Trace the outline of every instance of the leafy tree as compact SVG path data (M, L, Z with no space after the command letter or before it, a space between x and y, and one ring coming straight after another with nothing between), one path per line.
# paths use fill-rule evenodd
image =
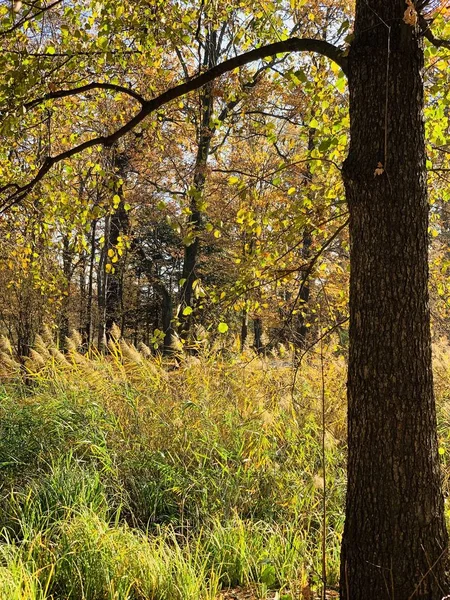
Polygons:
M50 74L48 63L26 65L33 76L24 75L23 64L12 59L13 52L2 58L6 71L13 71L3 92L14 109L7 120L6 133L21 134L27 163L22 164L10 157L2 158L9 174L4 177L2 207L10 208L36 192L39 185L59 171L64 161L100 145L111 146L132 131L141 128L166 105L251 62L289 52L317 53L333 61L348 77L351 146L342 171L350 217L351 241L348 468L348 490L341 567L341 594L343 598L378 600L382 597L440 599L445 592L448 545L441 491L431 368L431 342L428 301L428 215L425 130L423 124L424 94L424 37L436 47L450 47L449 43L435 38L425 12L429 7L402 0L356 0L353 36L347 50L315 37L319 32L311 26L305 29L307 37L291 37L263 45L291 8L295 17L304 10L304 0L292 0L289 8L278 2L267 2L267 10L254 10L245 2L219 9L214 2L202 2L200 10L189 2L169 3L162 19L156 17L160 2L138 2L117 12L116 3L97 4L89 11L72 8L61 10L47 36L58 41L58 31L67 31L60 44L46 46L48 56L66 56L73 40L80 53L94 44L102 56L93 67L96 74L106 69L106 77L92 82L89 69L76 57L84 74L81 83L70 85L68 64L58 64L61 87L44 93L35 73ZM161 53L161 42L181 41L194 47L197 21L206 4L210 18L227 21L235 10L244 23L250 14L249 32L238 31L232 43L241 53L159 93L155 83L149 100L131 86L115 83L121 62L107 64L113 52L128 52L130 35L121 31L117 21L129 23L137 32L134 43L138 56L130 60L128 69L144 56L166 82L172 61ZM43 156L36 137L23 136L26 120L18 116L23 108L41 116L51 102L64 98L89 121L96 111L85 109L80 97L93 91L124 99L113 125L93 136L78 126ZM337 40L348 27L348 21L336 22L347 11L340 7L326 33ZM12 35L17 35L20 60L28 56L28 37L12 21ZM329 6L318 8L318 16L330 18ZM335 85L343 85L343 77L337 73ZM27 98L37 89L39 94L34 101ZM130 104L139 106L130 118ZM69 34L68 24L73 25L77 34Z

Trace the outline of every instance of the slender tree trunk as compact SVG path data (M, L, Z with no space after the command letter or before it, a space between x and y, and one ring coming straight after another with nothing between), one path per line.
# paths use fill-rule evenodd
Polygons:
M107 279L105 307L105 332L108 340L114 323L120 328L122 328L123 277L122 261L114 263L114 273L112 270ZM117 245L119 236L127 232L128 224L128 216L123 206L123 201L111 217L110 226L110 231L108 243L108 249L115 249Z
M63 249L62 253L63 263L63 272L65 280L65 294L62 300L60 317L59 330L60 344L62 348L65 348L66 342L66 338L69 337L70 331L69 311L70 301L70 289L73 270L73 253L70 247L70 241L68 235L65 235L63 241Z
M190 204L190 212L189 225L191 229L192 242L184 247L184 257L182 275L184 282L181 289L181 306L192 306L193 300L193 283L197 277L196 270L200 248L200 241L199 237L202 227L202 213L200 206L206 180L206 169L212 135L209 129L209 122L211 118L213 102L211 92L211 86L207 86L206 91L201 95L202 109L202 118L200 138L196 160L192 194ZM189 331L191 319L189 317L184 319L181 331L185 334Z
M191 229L191 244L185 245L182 275L184 282L181 288L181 307L193 306L193 284L197 277L196 270L200 248L200 241L199 237L202 229L202 213L201 204L206 181L206 171L211 145L211 139L214 133L210 124L213 112L214 101L213 90L213 84L207 84L200 94L200 115L198 137L198 146L195 164L193 186L191 196L189 225ZM218 48L217 32L213 30L208 32L206 37L203 67L212 68L217 64ZM181 331L182 337L187 337L191 324L192 318L189 316L182 321Z
M247 307L242 310L241 323L240 348L240 352L243 353L245 349L248 335L248 324L249 320Z
M96 248L96 235L97 221L96 219L92 221L91 228L90 253L89 262L88 288L87 295L86 314L85 335L88 350L93 342L93 281L95 260Z
M356 9L355 36L349 53L351 148L343 171L350 213L351 258L349 371L348 378L348 490L341 562L341 599L346 600L420 600L440 600L448 591L445 578L448 539L444 519L433 390L427 282L428 214L423 116L423 51L415 28L402 22L406 6L404 0L358 0Z
M296 320L294 337L296 358L297 360L301 355L301 351L305 350L308 329L307 326L306 316L305 314L308 308L310 293L309 274L305 273L302 278L298 295L298 310L300 311ZM305 263L310 259L311 254L312 236L310 231L305 230L302 248L302 258Z
M84 347L87 347L86 334L85 328L86 318L87 281L86 277L87 257L87 253L84 249L80 254L78 269L79 302L78 309L78 329L82 337Z
M118 262L114 263L114 271L109 274L107 281L105 312L105 318L106 336L108 340L114 323L123 331L123 256ZM117 192L121 199L120 204L111 216L108 244L108 250L112 249L115 251L120 237L127 234L129 230L129 219L128 214L124 207L124 203L122 187Z
M261 353L263 349L263 344L262 340L263 330L262 319L259 317L253 320L254 330L254 346L255 350L259 353Z
M310 293L309 273L305 272L301 280L300 287L298 294L298 306L299 312L296 320L294 338L296 354L296 362L300 359L301 351L305 350L307 334L308 330L305 315L308 308ZM311 258L312 235L309 228L305 228L302 247L301 257L305 264ZM314 150L315 144L315 130L310 128L308 132L308 152L310 153ZM308 187L312 181L312 175L310 165L308 162L306 176L305 194L307 193Z
M161 312L162 310L162 330L164 333L163 354L168 355L172 354L174 351L174 331L172 322L173 316L173 309L172 296L164 283L160 282L154 282L153 285L162 299Z
M110 225L111 215L106 215L104 223L104 236L105 242L100 253L100 257L97 280L97 293L98 313L99 317L98 324L98 347L99 351L104 351L106 347L106 294L109 276L106 271L107 255Z

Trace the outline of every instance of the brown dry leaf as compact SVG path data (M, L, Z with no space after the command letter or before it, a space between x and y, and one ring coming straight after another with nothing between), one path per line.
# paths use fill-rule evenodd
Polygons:
M374 172L374 177L382 175L384 172L384 168L382 163L380 162L378 162L377 167Z
M406 24L411 26L414 27L417 25L418 21L418 15L413 3L412 0L406 0L407 8L405 11L403 19Z

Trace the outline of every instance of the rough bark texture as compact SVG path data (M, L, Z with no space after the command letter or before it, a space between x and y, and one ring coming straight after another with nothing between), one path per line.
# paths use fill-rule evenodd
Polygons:
M428 213L423 116L423 51L415 29L402 21L406 5L402 0L361 0L357 2L354 42L349 53L349 73L351 140L349 156L344 166L344 178L350 213L351 261L350 305L350 340L348 386L348 485L345 527L341 561L341 598L345 600L417 599L440 600L448 591L445 576L448 539L444 520L432 379L428 297ZM383 165L384 173L374 175L379 162Z

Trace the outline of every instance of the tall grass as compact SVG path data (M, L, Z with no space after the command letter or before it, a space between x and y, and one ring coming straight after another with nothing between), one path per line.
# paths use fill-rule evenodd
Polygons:
M174 371L160 360L123 342L112 345L109 356L79 354L74 338L66 355L60 354L48 335L40 339L27 364L26 386L22 380L24 373L4 349L1 365L3 385L0 391L0 461L1 477L0 514L0 598L27 600L122 600L167 599L218 600L228 587L252 589L255 598L274 598L275 589L284 600L306 597L321 587L323 516L322 434L321 429L322 391L318 357L313 354L305 359L293 385L293 372L282 360L240 356L226 361L212 356L184 362ZM329 586L337 587L345 485L345 361L325 347L325 450L327 469L326 565ZM448 489L450 438L450 352L443 343L437 346L435 367L440 423L440 444Z

